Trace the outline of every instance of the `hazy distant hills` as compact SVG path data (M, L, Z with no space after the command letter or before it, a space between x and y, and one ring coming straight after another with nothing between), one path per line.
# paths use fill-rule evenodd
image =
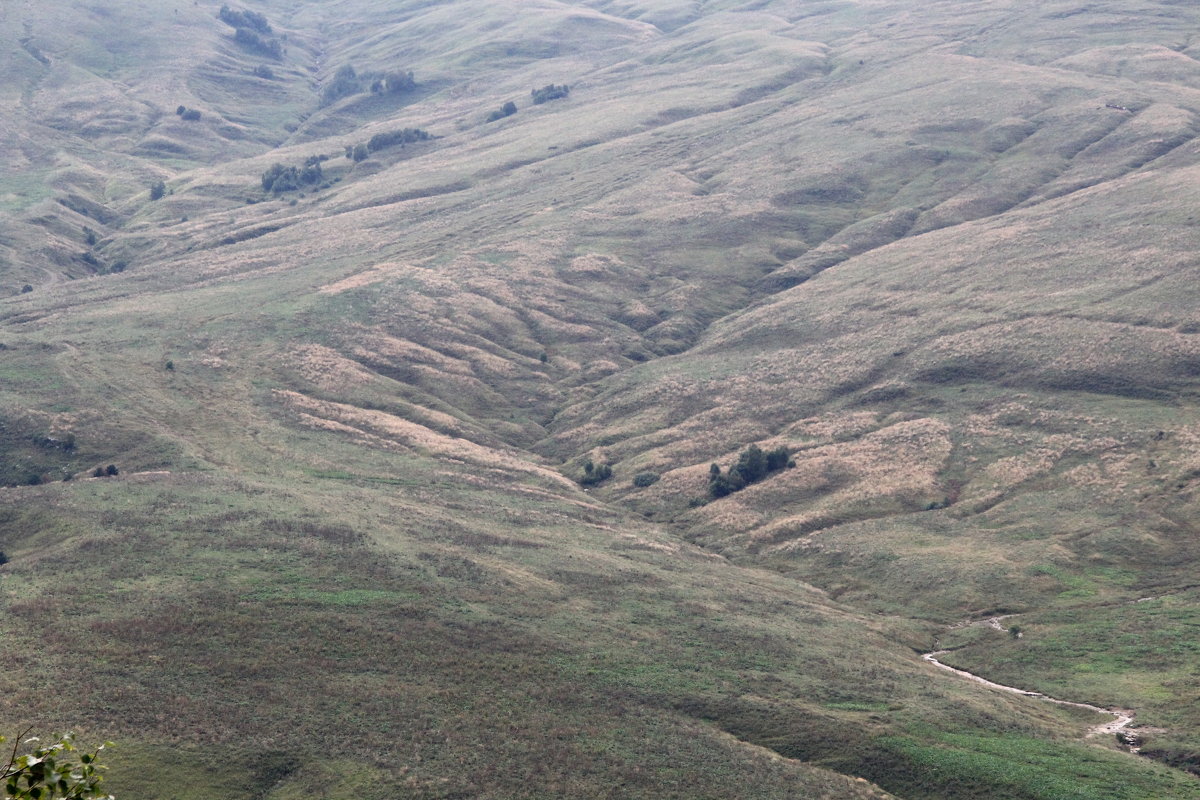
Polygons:
M1196 582L1198 314L1197 10L1172 2L383 2L121 3L64 2L0 6L0 476L1 718L120 741L110 760L117 797L628 797L1179 798L1200 796ZM1141 756L1095 728L1109 717L977 685L919 658L940 646L946 661L1004 684L1108 708L1133 708ZM794 463L723 497L709 488L712 464L726 475L749 445L787 449Z

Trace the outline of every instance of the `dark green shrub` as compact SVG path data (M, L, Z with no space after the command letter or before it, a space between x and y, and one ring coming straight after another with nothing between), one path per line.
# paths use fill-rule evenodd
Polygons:
M90 246L94 246L98 242L98 237L95 231L89 227L85 226L83 229L84 238L86 243Z
M102 467L97 466L92 473L92 477L96 478L105 477L105 472Z
M361 76L369 82L370 91L375 94L398 93L413 89L416 85L412 72L398 71L380 74L376 73Z
M657 473L646 471L641 472L634 476L632 482L635 487L642 488L649 487L658 481L660 477Z
M253 70L253 74L257 77L270 80L275 78L275 74L269 66L265 65L259 65Z
M108 476L115 476L119 474L118 468L113 464L109 464L105 469L105 474Z
M728 480L725 476L717 476L715 479L711 479L708 486L708 495L713 499L718 499L727 496L735 491Z
M278 194L283 192L297 190L306 185L318 184L322 181L323 173L320 161L311 159L301 168L276 163L263 173L261 177L261 184L264 190Z
M167 360L164 366L167 371L175 371L175 366L173 360Z
M516 105L513 101L508 101L499 109L492 111L487 118L487 122L491 122L499 120L515 114L518 110Z
M218 13L218 18L235 29L249 28L264 34L270 34L272 29L266 17L261 13L250 11L234 11L227 5L222 5Z
M275 163L262 174L261 179L262 188L266 191L271 191L277 179L284 173L287 168L284 164Z
M166 194L166 186L164 181L158 180L150 186L150 200L155 201L160 199Z
M785 468L789 465L790 457L790 452L786 446L780 446L767 452L766 457L766 465L768 473Z
M398 144L402 146L407 143L430 140L432 136L426 131L416 128L406 128L398 130L376 134L367 143L367 149L372 153Z
M746 484L754 483L767 475L767 459L763 451L756 445L752 444L740 454L738 461L734 468L738 474Z
M9 559L3 551L0 551L0 565L8 563Z
M566 85L559 85L549 84L539 89L531 90L532 99L534 104L541 104L553 100L567 97L571 89Z
M202 112L195 109L187 109L179 116L186 121L199 121L202 117Z
M384 87L387 92L394 93L398 93L414 89L416 85L412 71L397 71L388 73L384 77Z
M29 284L27 284L22 287L21 292L23 294L33 292L33 287Z
M321 105L328 105L342 98L368 91L375 95L388 94L396 94L411 90L417 86L411 71L403 71L360 73L356 72L352 65L343 65L335 74L332 80L322 88Z
M327 105L337 100L361 91L361 84L356 71L352 65L346 64L339 68L331 81L322 88L321 97L321 105Z
M305 165L298 173L298 180L303 185L319 184L323 177L323 171L320 163Z
M273 38L265 38L247 27L238 27L235 32L234 41L249 50L254 51L278 60L282 58L282 46L278 40Z
M176 110L175 114L182 116L187 110L186 106L183 105L179 105Z

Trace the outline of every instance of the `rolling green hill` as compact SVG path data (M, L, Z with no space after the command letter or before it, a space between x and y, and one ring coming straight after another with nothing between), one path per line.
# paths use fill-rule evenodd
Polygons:
M1195 632L1200 360L1196 304L1200 73L1192 38L1200 13L1183 3L848 0L509 2L254 0L219 13L219 3L53 2L0 5L0 513L0 728L77 729L82 740L115 739L109 789L129 798L623 797L1200 798ZM977 684L920 658L945 647L943 661L1008 686L1135 713L1140 755L1096 728L1111 717ZM709 493L710 465L728 471L748 445L788 449L793 464L725 497Z

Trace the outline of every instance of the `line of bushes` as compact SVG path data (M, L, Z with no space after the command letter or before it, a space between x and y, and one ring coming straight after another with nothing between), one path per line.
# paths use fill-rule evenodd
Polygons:
M427 141L434 138L431 134L420 128L404 128L374 135L368 142L346 147L345 152L346 157L356 162L366 159L368 155L390 147L398 145L403 146L408 143Z
M531 94L532 100L535 105L558 99L565 98L569 95L570 91L569 86L565 84L561 85L549 84L539 89L535 89L531 90Z

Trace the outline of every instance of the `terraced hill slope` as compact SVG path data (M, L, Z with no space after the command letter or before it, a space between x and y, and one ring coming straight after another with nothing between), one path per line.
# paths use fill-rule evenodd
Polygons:
M1197 10L1174 2L710 2L253 2L220 12L215 4L54 2L0 6L0 131L8 149L0 176L0 544L1 718L119 740L110 787L121 797L654 797L1155 798L1199 796L1194 585L1197 465L1196 214ZM920 659L940 641L946 661L1006 684L1106 707L1134 708L1142 756L1090 731L1105 717L964 681ZM727 470L749 444L788 448L795 464L724 498L709 496L710 465ZM1019 632L952 624L1016 612ZM613 476L584 488L588 465L611 465ZM567 85L566 96L538 103L531 90Z

